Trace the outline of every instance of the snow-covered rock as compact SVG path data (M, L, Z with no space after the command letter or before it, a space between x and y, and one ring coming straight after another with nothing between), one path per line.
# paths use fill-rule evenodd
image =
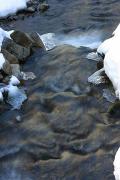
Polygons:
M9 31L6 31L1 28L0 29L0 52L1 50L2 43L5 37L9 38L10 40L10 33L11 35L14 31L13 30Z
M13 14L17 12L17 11L21 9L24 9L28 6L26 4L28 0L0 0L0 17L5 17L11 14Z
M11 76L9 84L12 85L19 85L20 83L20 82L17 77L16 77L12 75L12 78Z

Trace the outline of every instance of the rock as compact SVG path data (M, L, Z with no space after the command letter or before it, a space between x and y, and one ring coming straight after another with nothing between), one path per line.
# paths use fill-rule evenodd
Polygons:
M9 76L8 76L4 78L2 82L6 84L9 84L10 78Z
M2 52L6 60L9 60L7 61L11 64L18 64L19 63L17 58L6 50L4 49L2 49Z
M28 34L30 35L30 36L33 42L33 46L41 48L44 48L45 50L45 47L41 39L40 40L40 36L37 34L39 33L33 32Z
M31 13L35 12L35 8L33 7L29 7L24 11Z
M117 118L120 118L120 102L118 101L112 105L111 106L108 111L109 115L110 116L115 118L113 119Z
M13 75L17 77L21 76L20 75L20 68L19 64L11 64L12 74Z
M6 60L4 64L3 63L3 68L2 69L5 74L10 75L11 75L12 72L10 63Z
M22 46L26 47L30 47L31 46L33 42L29 35L26 33L19 31L14 31L11 35L11 39L12 37L13 41Z
M0 72L0 82L3 78L3 76Z
M17 44L12 40L7 38L5 38L2 44L2 45L1 49L5 49L6 50L10 53L14 55L20 62L24 62L27 57L30 56L30 48L27 48Z
M38 6L38 10L42 12L46 11L49 7L49 5L45 2L43 3Z

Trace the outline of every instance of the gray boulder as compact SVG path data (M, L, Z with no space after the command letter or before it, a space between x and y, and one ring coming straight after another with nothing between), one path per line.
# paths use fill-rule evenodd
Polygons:
M30 48L27 48L17 44L12 40L7 38L5 38L2 44L2 45L1 49L5 49L6 50L10 53L12 54L21 62L25 61L25 60L29 55L30 57Z

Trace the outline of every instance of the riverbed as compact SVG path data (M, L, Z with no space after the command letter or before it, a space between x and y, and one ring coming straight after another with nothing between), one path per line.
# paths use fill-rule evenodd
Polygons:
M105 89L112 88L110 83L96 86L88 83L88 77L95 72L98 68L97 62L86 59L88 53L93 52L104 39L109 38L120 21L120 2L117 0L102 1L94 0L47 0L50 8L43 13L36 13L17 20L7 21L1 21L1 26L7 30L14 29L20 30L26 32L38 32L40 35L53 32L61 43L53 49L49 51L39 50L32 55L22 67L22 70L26 72L33 72L37 79L25 81L23 85L26 90L28 98L24 103L20 110L11 110L10 106L6 104L2 104L0 108L0 180L79 180L114 180L113 171L113 162L115 154L120 144L120 102L112 103L104 98L103 93ZM93 47L93 42L96 47Z

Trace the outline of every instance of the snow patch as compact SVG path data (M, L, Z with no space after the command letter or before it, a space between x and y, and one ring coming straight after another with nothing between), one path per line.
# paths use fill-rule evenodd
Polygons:
M16 77L12 75L12 77L10 79L9 85L19 85L20 83L20 82L17 77Z
M26 4L28 0L5 0L7 1L3 0L0 0L0 17L5 17L11 14L13 14L17 12L17 11L21 9L24 9L28 6Z
M116 180L120 180L120 147L116 153L115 158L113 163L114 167L114 175Z
M5 59L2 53L0 53L0 69L2 69L5 62Z

